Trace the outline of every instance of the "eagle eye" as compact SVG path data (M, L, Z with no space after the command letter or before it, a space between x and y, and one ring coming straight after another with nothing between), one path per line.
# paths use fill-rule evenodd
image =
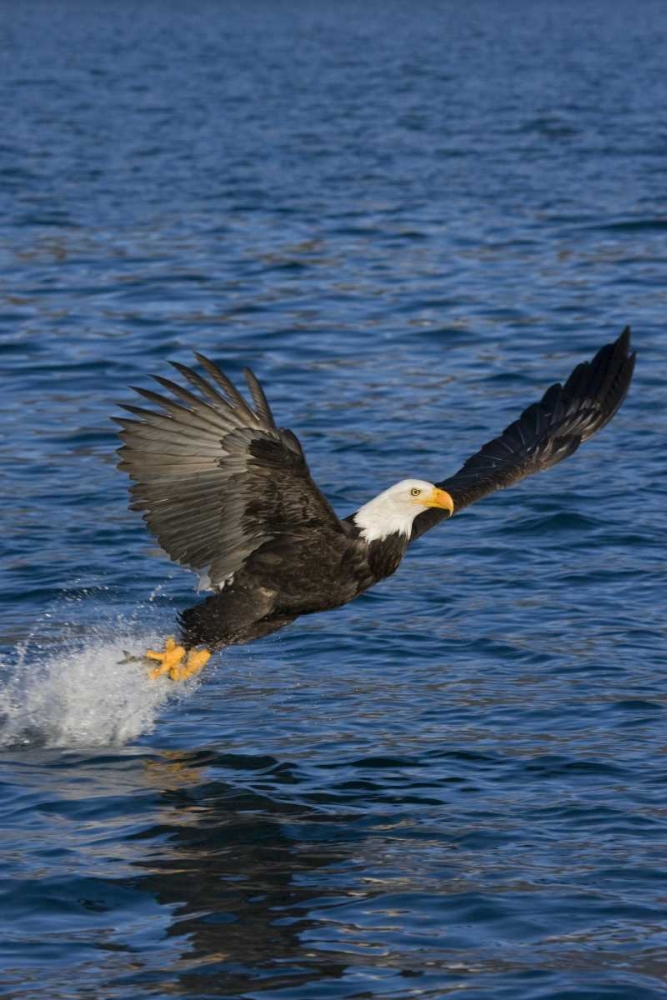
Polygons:
M422 491L418 488L412 488L410 492L413 497L419 496L420 495Z

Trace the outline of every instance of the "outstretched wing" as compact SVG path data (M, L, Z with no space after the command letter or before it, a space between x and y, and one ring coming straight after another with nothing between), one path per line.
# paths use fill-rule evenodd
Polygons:
M499 489L505 488L534 473L549 468L575 452L581 443L605 426L620 407L629 387L635 363L635 354L630 352L630 328L626 327L616 341L601 348L591 362L580 363L573 371L564 386L558 383L550 387L540 401L531 405L500 435L485 445L467 461L455 475L435 485L451 494L455 507L454 513ZM412 541L447 516L446 512L433 508L419 515L413 523Z
M131 508L139 510L163 549L175 561L199 572L205 587L220 588L261 545L285 535L296 535L316 525L319 531L344 532L341 523L311 477L300 443L291 431L277 427L262 388L250 370L244 372L253 401L254 410L223 372L211 360L196 354L209 379L181 364L173 365L199 394L157 375L154 379L176 399L137 387L138 393L161 410L124 406L136 419L116 418L123 428L119 467L133 479Z

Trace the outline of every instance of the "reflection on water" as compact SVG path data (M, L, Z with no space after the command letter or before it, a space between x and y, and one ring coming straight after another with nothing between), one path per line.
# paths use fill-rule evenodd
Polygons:
M340 835L345 829L345 816L327 817L326 813L220 780L201 780L199 769L212 764L224 769L224 759L213 753L174 754L153 768L151 777L158 781L165 770L170 782L161 795L165 818L141 836L167 841L161 857L138 863L150 873L137 879L137 885L151 892L161 904L173 906L169 935L177 938L180 954L178 977L179 990L188 995L236 996L261 979L264 989L287 990L341 974L346 963L333 955L311 953L304 939L316 921L308 914L314 902L323 896L320 877L350 858L351 845L336 842L335 827ZM228 766L247 769L253 781L279 792L280 784L291 782L292 767L269 758L240 761L231 757ZM340 902L346 894L337 893Z

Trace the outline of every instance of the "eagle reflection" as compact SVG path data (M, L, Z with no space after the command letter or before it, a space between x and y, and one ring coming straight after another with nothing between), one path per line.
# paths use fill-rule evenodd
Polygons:
M288 789L296 780L292 767L269 757L248 757L200 752L165 755L164 761L151 765L151 781L161 784L165 821L141 836L165 842L158 855L147 856L140 866L149 873L139 879L137 887L151 892L160 903L174 907L168 935L187 939L174 968L180 991L197 996L236 996L261 981L262 988L286 989L343 975L347 963L328 953L315 952L302 941L303 934L317 923L309 914L313 900L326 894L327 874L321 870L338 865L349 857L351 845L331 844L336 835L331 826L345 828L350 817L323 813L289 799ZM221 768L236 770L236 784L209 776ZM317 886L309 885L308 874L318 870ZM249 775L247 781L238 778L240 768Z

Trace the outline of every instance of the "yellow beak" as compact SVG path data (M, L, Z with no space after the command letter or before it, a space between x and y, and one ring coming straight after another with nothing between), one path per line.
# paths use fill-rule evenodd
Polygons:
M420 498L417 502L426 507L440 508L448 511L451 516L454 512L455 507L454 502L450 494L441 489L435 487L424 499Z

